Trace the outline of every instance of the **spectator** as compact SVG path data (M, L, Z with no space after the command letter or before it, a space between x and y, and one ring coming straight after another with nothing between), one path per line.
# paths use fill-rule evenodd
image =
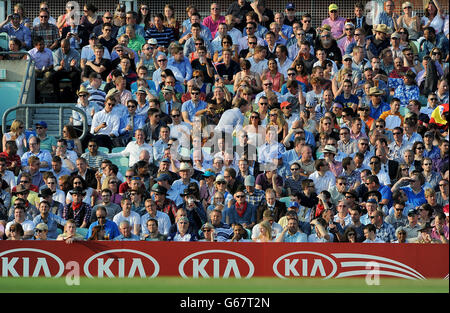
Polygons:
M376 228L373 224L369 224L364 227L364 235L366 239L366 240L363 241L363 243L384 243L385 241L376 236Z
M63 233L59 235L58 236L56 240L59 241L65 241L66 244L71 244L75 242L76 241L83 241L84 239L81 235L76 232L76 228L77 229L75 220L69 218L66 222Z
M177 224L176 231L169 234L167 238L167 241L198 241L198 238L195 232L189 231L189 220L187 217L183 216L178 219Z
M90 223L91 210L91 206L83 201L83 199L86 195L86 193L82 187L76 187L69 192L73 199L73 202L66 204L63 213L63 218L66 220L73 219L76 227L81 228L88 228Z
M140 240L139 236L132 232L132 226L131 226L129 221L127 220L122 220L119 225L120 235L114 238L114 241L138 241Z
M57 228L63 228L66 222L63 218L50 212L50 202L44 200L39 203L39 207L40 215L36 216L33 221L34 225L40 226L38 224L44 223L47 227L47 239L57 239Z
M154 219L155 218L151 218L147 221L146 225L147 225L148 234L145 235L143 240L148 241L165 241L166 239L166 235L164 235L159 232L158 225L158 220Z
M128 198L122 198L121 203L122 211L114 216L113 220L118 226L123 236L124 234L121 225L123 221L128 221L128 226L132 232L134 236L139 236L141 224L140 221L141 218L139 214L131 210L132 201Z

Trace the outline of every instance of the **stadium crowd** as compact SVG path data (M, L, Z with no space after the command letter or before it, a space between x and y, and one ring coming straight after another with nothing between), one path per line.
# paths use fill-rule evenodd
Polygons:
M95 6L87 4L77 10L75 1L67 1L66 12L50 12L47 2L40 3L39 14L33 21L26 16L22 5L17 4L12 15L0 24L0 31L10 35L9 54L2 55L3 59L24 58L18 51L25 51L35 61L37 98L50 89L59 102L73 102L86 113L89 134L81 139L83 117L75 110L60 139L47 134L48 126L45 121L38 122L33 129L26 129L23 121L16 119L3 137L0 158L0 240L99 240L192 241L449 243L449 136L448 131L449 17L437 0L429 1L421 13L409 2L403 2L399 9L389 0L376 15L357 2L351 16L340 16L339 6L331 2L326 20L313 22L311 13L295 14L304 11L300 3L287 3L284 11L275 12L262 1L237 0L226 9L218 2L211 3L209 16L200 16L195 6L186 7L187 20L178 21L173 6L166 5L163 12L151 12L150 2L141 2L137 13L120 6L100 14ZM61 79L68 79L71 87L61 88Z

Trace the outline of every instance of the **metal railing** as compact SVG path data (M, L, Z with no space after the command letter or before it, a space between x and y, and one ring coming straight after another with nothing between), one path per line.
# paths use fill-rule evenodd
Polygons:
M3 133L6 133L6 120L8 115L13 111L21 109L25 109L25 126L27 130L30 126L29 109L31 108L35 109L36 108L55 108L59 109L58 114L58 137L62 139L62 129L64 125L63 120L63 111L67 109L76 111L80 113L82 118L83 131L79 139L82 140L86 135L88 131L87 121L87 117L85 112L81 109L71 104L49 103L43 104L25 104L7 109L4 113L2 117L2 129Z

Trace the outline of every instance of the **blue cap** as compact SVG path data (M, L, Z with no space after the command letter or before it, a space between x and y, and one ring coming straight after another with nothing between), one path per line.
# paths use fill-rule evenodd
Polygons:
M38 125L43 127L44 128L48 128L48 126L46 122L45 121L41 121L37 123L36 122L36 127Z
M208 177L215 176L215 173L211 171L207 170L203 175L204 177Z
M291 9L295 9L295 5L293 3L289 3L286 5L286 9L288 10Z
M159 162L165 162L170 163L170 159L168 158L164 158Z
M291 201L289 205L289 208L293 207L298 208L300 207L298 202L294 201Z
M165 174L160 174L156 179L157 182L161 181L166 180L170 181L170 177L169 175L164 173Z

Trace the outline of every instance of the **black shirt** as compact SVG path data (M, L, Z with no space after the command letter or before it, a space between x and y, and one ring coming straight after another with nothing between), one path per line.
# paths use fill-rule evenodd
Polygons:
M230 64L227 68L226 65L224 63L220 63L216 65L216 68L218 73L221 77L225 79L232 80L235 74L239 72L240 71L240 67L239 64L232 60L231 59Z

